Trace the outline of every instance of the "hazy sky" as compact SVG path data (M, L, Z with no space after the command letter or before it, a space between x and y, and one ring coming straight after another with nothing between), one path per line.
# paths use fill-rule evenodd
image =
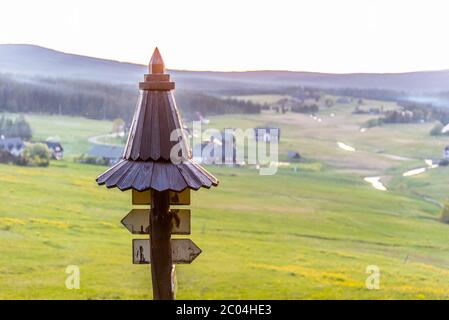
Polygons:
M25 1L21 0L5 0L0 3L0 43L31 43L67 52L138 63L147 63L154 47L158 45L168 68L202 70L249 70L272 69L332 72L395 72L437 69L449 69L449 1L423 0L298 0L294 1L274 0L269 1L259 0L178 0L141 1L133 0L113 1L53 0Z

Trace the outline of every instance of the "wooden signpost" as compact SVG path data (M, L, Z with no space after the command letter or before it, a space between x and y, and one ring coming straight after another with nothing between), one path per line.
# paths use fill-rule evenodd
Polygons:
M144 75L144 82L139 82L140 95L130 130L123 157L118 163L97 178L97 183L111 188L116 187L123 191L132 189L132 205L146 206L146 208L134 208L122 219L122 223L132 234L149 235L149 239L134 239L132 243L132 256L134 264L150 264L153 290L153 299L174 300L175 264L190 264L202 251L191 239L171 239L172 234L188 235L191 231L191 213L189 209L180 208L178 209L170 208L171 205L190 205L190 189L197 190L202 187L208 188L218 185L218 180L198 164L192 160L187 141L183 133L183 125L172 92L175 86L174 82L170 82L170 75L166 74L163 60L157 48L156 48L150 61L148 74ZM171 150L181 146L181 159L173 160ZM182 132L175 141L171 138L174 133Z

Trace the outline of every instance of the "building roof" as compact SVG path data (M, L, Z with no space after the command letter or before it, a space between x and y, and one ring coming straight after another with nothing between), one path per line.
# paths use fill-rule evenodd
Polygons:
M449 124L446 124L441 131L441 133L444 133L442 134L449 132Z
M89 150L88 155L92 157L103 158L113 159L117 159L122 158L124 148L120 146L107 145L103 145L97 144L99 145L95 145Z
M60 151L63 151L64 150L62 146L59 142L46 141L42 142L47 145L49 148L54 149L57 147L61 148L60 149Z
M288 157L294 159L299 159L300 157L300 156L299 152L295 151L288 151Z
M15 146L19 146L22 147L23 145L23 141L21 138L17 137L12 137L14 138L6 138L0 139L0 147L12 145L15 147Z
M187 188L197 190L202 187L210 188L212 186L216 186L218 182L215 178L198 164L192 160L186 161L176 165L169 162L154 162L132 161L123 159L96 179L99 185L105 184L108 188L116 187L123 191L133 189L140 191L151 189L159 191L169 190L179 192Z

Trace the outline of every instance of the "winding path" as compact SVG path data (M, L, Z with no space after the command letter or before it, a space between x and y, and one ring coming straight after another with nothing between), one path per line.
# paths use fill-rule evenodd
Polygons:
M100 139L107 138L116 138L124 134L123 132L121 133L112 133L106 134L90 137L88 138L88 142L94 144L101 145L105 145L116 146L117 144L110 143L102 141L100 141Z

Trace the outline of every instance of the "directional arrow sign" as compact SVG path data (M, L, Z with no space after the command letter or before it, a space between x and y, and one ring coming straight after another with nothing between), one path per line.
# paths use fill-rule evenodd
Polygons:
M171 242L173 264L190 264L202 251L192 240L188 239L172 239ZM149 239L133 239L133 264L150 264L150 243Z
M149 234L150 227L149 223L149 219L150 209L133 209L122 219L121 223L133 234ZM173 215L172 224L172 234L182 234L186 235L190 234L191 229L190 226L190 218L191 214L189 209L170 209L170 211Z
M192 240L188 239L171 239L172 248L172 252L173 262L177 264L189 264L198 256L203 252Z

